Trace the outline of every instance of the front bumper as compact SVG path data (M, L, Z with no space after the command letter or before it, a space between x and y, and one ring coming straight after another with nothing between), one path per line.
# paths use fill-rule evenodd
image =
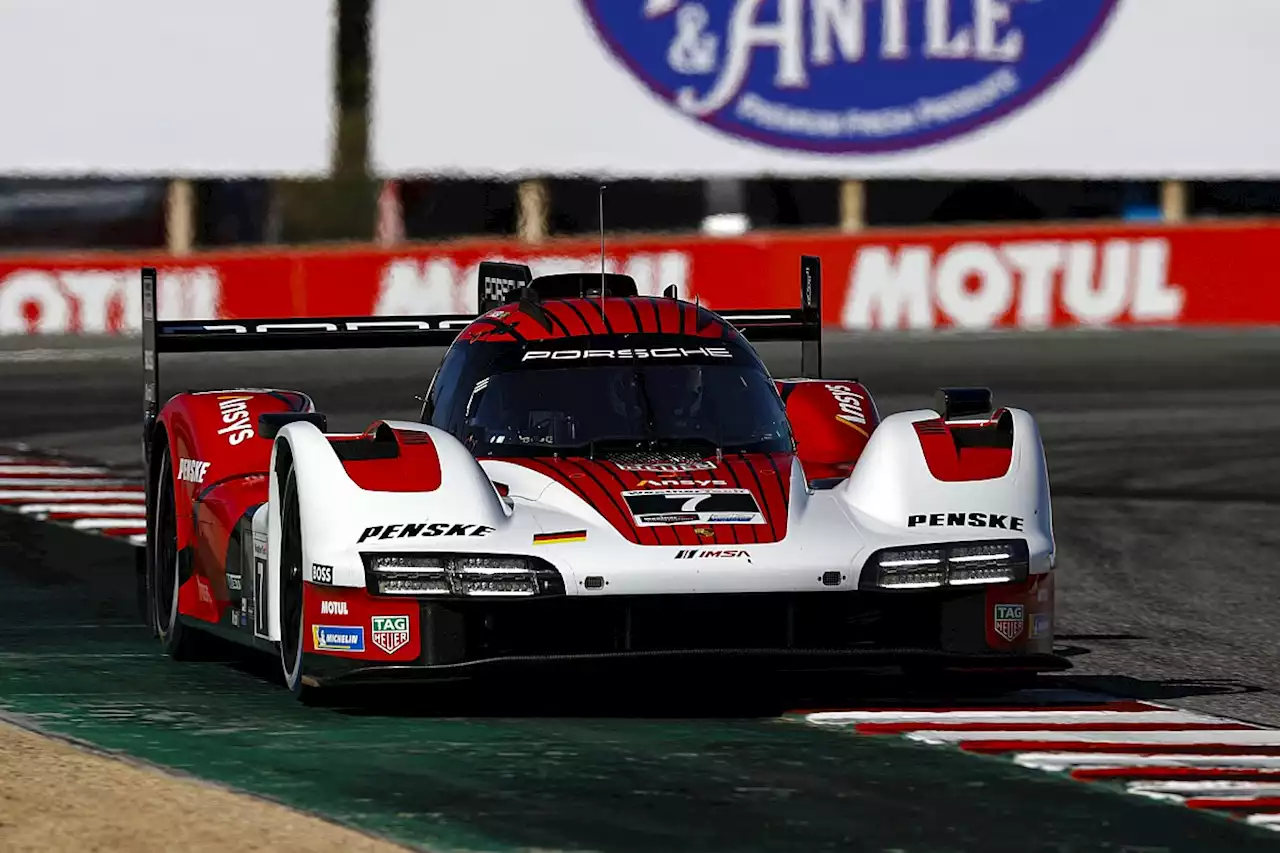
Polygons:
M504 668L681 665L787 670L910 668L1051 671L1067 669L1071 664L1052 654L1052 634L1043 630L1045 616L1052 617L1052 578L1040 575L1026 582L979 587L899 592L837 591L830 592L586 597L580 596L514 599L419 600L408 604L416 608L412 657L381 661L323 654L308 655L307 670L318 682L471 676ZM1015 633L1006 622L1002 636L993 630L995 616L1009 617L1009 607L1019 607L1023 627Z

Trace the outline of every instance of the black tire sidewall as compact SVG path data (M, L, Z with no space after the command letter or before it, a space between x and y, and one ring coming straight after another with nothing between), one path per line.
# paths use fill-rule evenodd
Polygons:
M166 653L175 658L181 657L186 650L186 636L189 632L184 629L176 602L180 591L179 564L176 551L176 497L174 493L170 451L166 443L162 453L156 484L155 526L148 534L154 537L153 556L150 572L150 602L153 627ZM167 575L171 577L172 595L163 602L161 579Z
M279 569L279 587L276 599L279 615L281 640L279 644L282 672L286 685L294 695L301 696L303 692L305 623L302 602L299 602L299 613L296 625L285 625L285 596L288 568L293 560L297 561L300 573L302 565L300 519L300 511L294 467L290 464L285 474L285 481L281 484L280 495L281 550ZM285 632L296 632L296 646L292 661L286 660ZM291 534L296 540L299 551L296 555L286 553L286 542L290 542ZM297 526L296 532L288 531L287 525Z

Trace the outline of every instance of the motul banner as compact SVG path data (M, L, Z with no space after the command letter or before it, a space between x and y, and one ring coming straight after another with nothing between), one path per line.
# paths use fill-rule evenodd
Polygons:
M824 274L824 318L828 326L852 330L1035 329L1280 325L1280 292L1274 283L1280 263L1280 223L1254 222L1166 228L1156 226L1020 227L873 232L855 236L829 233L761 234L732 239L704 237L619 240L609 244L605 268L634 276L641 293L656 295L673 283L681 296L717 310L795 306L799 301L799 256L820 255ZM180 261L140 254L0 259L0 334L136 333L140 325L140 266L159 266L159 311L162 319L215 319L463 313L475 312L477 267L485 259L529 262L536 274L599 268L598 245L590 241L564 241L532 246L496 240L379 249L259 251L202 255Z

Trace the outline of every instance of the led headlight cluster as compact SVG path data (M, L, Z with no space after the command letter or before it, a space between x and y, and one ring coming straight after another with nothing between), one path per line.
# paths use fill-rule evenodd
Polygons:
M542 561L520 556L488 555L365 554L366 584L371 593L387 595L486 597L526 597L563 592L563 584L558 573Z
M860 579L860 589L918 589L1000 583L1025 580L1029 571L1028 549L1024 540L954 543L880 550L867 561Z

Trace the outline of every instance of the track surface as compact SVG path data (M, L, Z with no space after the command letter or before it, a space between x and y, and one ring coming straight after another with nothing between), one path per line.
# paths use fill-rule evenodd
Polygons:
M1274 644L1276 576L1270 565L1280 533L1274 522L1280 500L1274 444L1280 417L1280 335L1125 334L978 338L877 338L829 341L826 375L859 377L869 385L883 412L930 406L934 387L947 384L989 384L1000 403L1028 408L1038 417L1045 438L1055 495L1055 524L1060 545L1059 642L1075 655L1076 671L1061 682L1072 687L1103 690L1280 726L1280 651ZM52 342L46 353L0 352L0 444L22 441L120 462L136 462L139 448L140 376L137 342L90 352ZM375 416L413 418L438 357L437 352L269 355L224 359L175 357L163 380L165 394L189 387L267 385L307 390L337 429L361 428ZM890 755L856 755L858 747L808 744L809 734L775 734L784 750L796 750L796 788L812 798L816 792L903 785L903 791L963 774L989 788L979 800L951 797L958 816L1000 790L1022 790L1017 779L949 764L953 757L900 756L919 772L896 783L866 770ZM760 729L708 722L688 744L690 752L709 750L724 737L748 753ZM748 790L777 776L776 753L733 765ZM611 729L622 764L643 760L645 738L677 736ZM1103 816L1097 799L1079 803L1081 822L1112 822L1104 834L1116 845L1127 818ZM847 804L839 797L804 814L788 809L786 820L811 821L826 828ZM690 834L698 816L655 807L692 849L701 849ZM797 369L794 353L772 347L764 351L777 375ZM560 720L541 735L590 737L591 727ZM1076 827L1043 823L1036 825L1044 841L1066 842ZM649 768L666 791L706 784ZM865 766L856 773L831 769L832 749ZM562 769L606 779L617 770L570 763ZM594 840L611 849L628 849L623 837L602 829ZM776 836L815 845L832 838L792 830ZM1183 820L1141 805L1145 823ZM635 842L657 843L663 827L646 825ZM600 790L600 810L627 788ZM1010 820L1009 814L972 814L989 825ZM480 791L497 784L497 777L469 781ZM1059 805L1071 796L1054 783L1051 795ZM567 826L537 839L564 839ZM1146 832L1132 842L1162 844ZM721 832L719 843L730 848L734 838ZM900 835L865 842L909 841ZM533 732L512 732L513 743ZM921 818L904 811L903 824ZM731 813L747 804L738 796Z

